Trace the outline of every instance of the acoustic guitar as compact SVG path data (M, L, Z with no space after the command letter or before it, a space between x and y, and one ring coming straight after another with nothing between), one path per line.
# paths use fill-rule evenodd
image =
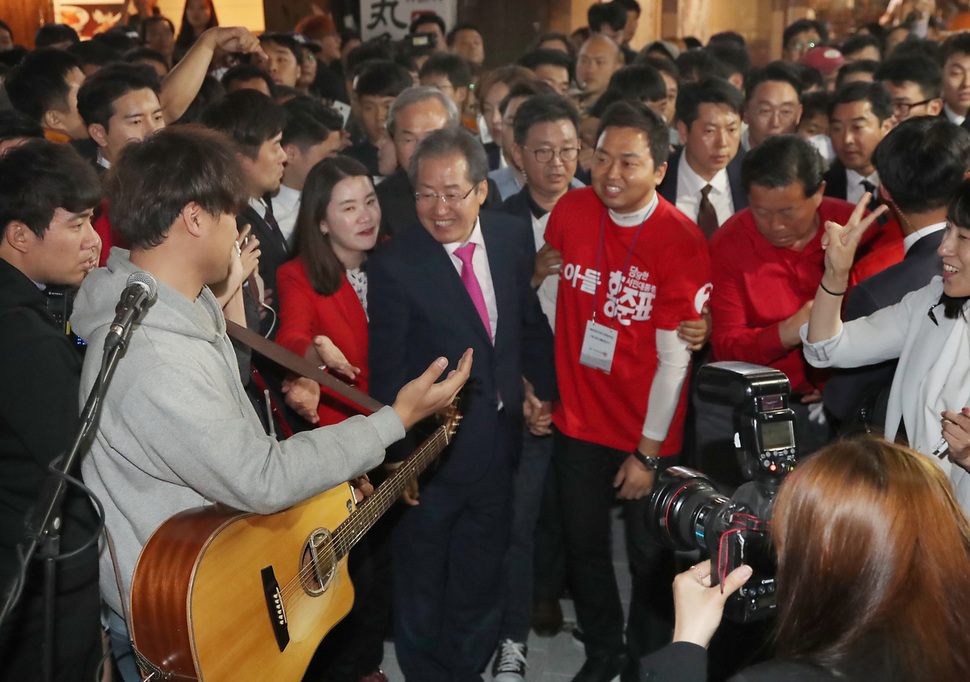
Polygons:
M195 679L210 682L245 680L300 680L321 640L351 609L354 591L347 570L347 553L398 498L405 488L450 442L461 416L455 404L445 412L445 422L366 499L357 505L350 484L343 484L281 512L269 515L245 513L218 505L188 510L171 517L156 530L142 550L133 575L130 628L139 665L156 679Z

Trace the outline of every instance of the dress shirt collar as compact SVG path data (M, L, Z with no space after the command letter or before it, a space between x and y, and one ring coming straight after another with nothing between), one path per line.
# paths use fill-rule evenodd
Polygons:
M274 199L282 204L286 206L294 206L299 203L302 192L301 191L281 184L278 192Z
M730 190L729 180L726 168L719 170L709 182L705 180L691 168L686 158L686 149L681 157L678 169L678 194L683 191L691 195L698 195L707 184L711 185L713 192L720 194L728 194Z
M953 111L948 105L949 104L944 103L943 111L947 119L954 123L961 126L965 119L965 117L958 114Z
M443 245L448 255L454 257L455 250L468 243L472 243L476 244L476 251L478 251L478 247L485 248L485 243L480 224L480 218L476 218L476 222L472 232L468 240L464 242L454 242Z
M850 187L859 186L863 181L867 181L878 188L879 182L878 172L874 170L869 176L863 176L859 173L853 170L846 168L847 186Z
M249 200L249 205L261 218L265 218L267 211L267 206L262 198L255 198L251 197Z
M935 223L920 229L906 236L903 243L904 251L907 255L911 247L919 240L928 235L944 229L946 225L945 221L937 223Z

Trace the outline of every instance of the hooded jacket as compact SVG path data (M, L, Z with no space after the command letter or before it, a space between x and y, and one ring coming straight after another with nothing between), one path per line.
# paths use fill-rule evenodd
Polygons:
M356 416L336 425L300 433L281 443L265 433L241 384L238 367L219 303L206 286L194 302L160 281L157 296L134 327L128 346L117 364L106 393L97 433L82 466L83 479L104 504L107 529L113 535L126 601L138 555L154 530L164 521L180 511L216 502L247 512L268 513L280 511L367 471L381 462L385 447L404 436L403 425L389 406L368 417ZM87 276L76 300L71 322L76 333L90 345L81 376L81 401L87 395L99 371L104 340L115 314L114 309L130 275L137 271L125 250L114 248L106 266ZM109 554L103 551L100 564L100 586L105 600L118 614L124 614Z

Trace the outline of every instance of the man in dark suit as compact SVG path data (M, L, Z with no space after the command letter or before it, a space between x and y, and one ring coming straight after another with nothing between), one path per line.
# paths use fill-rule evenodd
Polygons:
M739 153L743 96L737 88L721 79L710 78L697 83L687 84L679 91L676 108L677 130L684 145L671 155L664 179L657 188L657 192L693 220L709 239L717 228L735 213L747 207L748 201L741 185L741 166L745 152Z
M376 187L382 214L380 230L382 236L392 236L404 228L419 221L414 199L415 190L409 176L410 161L415 148L429 133L442 128L457 128L460 124L460 115L454 103L443 92L432 86L419 86L406 89L391 104L387 117L387 131L394 145L399 168ZM497 210L502 203L494 181L488 180L489 187L483 208Z
M278 191L283 175L286 155L281 146L282 133L285 122L285 111L270 98L256 90L244 89L229 94L205 112L203 121L207 126L226 133L236 142L238 149L237 155L246 173L250 194L249 203L236 218L239 228L250 224L252 235L258 238L260 251L259 274L263 282L262 303L271 308L274 314L264 318L259 331L265 334L278 328L274 323L279 311L276 281L276 272L290 257L286 239L274 217L271 196Z
M864 280L852 289L848 298L845 313L846 320L862 317L898 302L908 293L927 285L933 277L942 274L942 261L937 253L945 225L948 204L953 193L970 169L970 133L944 118L924 116L903 121L886 136L876 149L874 157L881 181L881 194L903 230L905 254L903 261ZM885 408L885 394L880 407L878 393L891 382L896 363L892 361L855 369L838 371L827 383L823 397L826 408L846 425L864 401L870 411ZM870 416L870 423L883 423L877 416Z
M551 332L530 285L534 247L528 227L505 215L478 212L486 197L487 160L482 145L463 129L447 128L430 133L417 147L410 161L410 179L417 192L418 224L405 229L384 245L369 262L370 367L372 393L379 399L396 393L415 364L453 349L474 349L473 378L463 397L463 421L440 466L423 487L419 503L404 514L393 537L395 640L398 659L407 679L424 681L478 679L497 641L502 568L509 533L512 480L523 416L523 373L530 380L538 397L528 395L531 423L548 420L555 391Z
M888 91L881 83L849 82L837 90L829 106L830 132L833 148L837 158L825 175L825 195L855 203L868 191L873 194L874 202L870 209L874 208L878 198L879 174L872 160L876 147L893 126L893 107Z

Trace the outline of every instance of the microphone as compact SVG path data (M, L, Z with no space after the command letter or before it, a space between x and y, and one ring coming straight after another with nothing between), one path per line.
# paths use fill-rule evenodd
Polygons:
M134 272L128 279L126 286L116 307L116 314L105 340L104 349L105 354L120 346L124 347L130 334L132 325L146 307L155 300L157 293L157 282L149 273L142 271Z

